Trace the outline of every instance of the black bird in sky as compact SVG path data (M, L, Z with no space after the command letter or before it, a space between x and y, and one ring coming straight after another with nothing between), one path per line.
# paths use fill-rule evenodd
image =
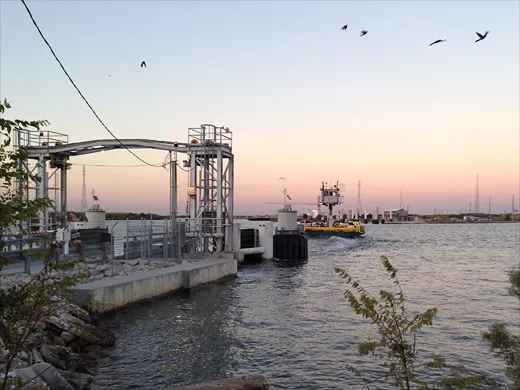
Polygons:
M146 64L145 60L144 62L143 60L140 66L143 67L147 67Z
M478 32L476 32L476 33L479 38L474 42L478 42L486 38L489 32L490 31L486 31L483 35Z
M360 38L361 37L367 34L369 32L365 30L362 30L360 34Z
M107 73L106 72L107 76L112 77L112 75Z
M431 46L435 44L441 43L442 42L446 42L446 40L442 39L438 39L440 40L437 40L431 43L429 46Z
M341 29L341 30L345 30L346 32L348 25L347 23L346 25L344 25Z

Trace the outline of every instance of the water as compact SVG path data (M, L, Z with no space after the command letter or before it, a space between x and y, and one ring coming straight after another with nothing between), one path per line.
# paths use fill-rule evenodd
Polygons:
M496 319L512 326L520 326L518 301L507 294L507 277L505 272L519 261L520 224L459 224L455 225L368 225L366 237L348 240L337 238L309 241L309 261L299 267L278 267L270 261L239 268L238 278L152 302L134 305L108 316L105 320L112 325L117 336L117 344L110 357L103 361L95 383L95 389L165 389L196 381L212 380L234 375L263 374L275 389L333 389L360 388L363 382L346 371L347 362L372 374L378 367L374 360L358 358L356 345L374 331L368 323L354 315L343 296L345 286L333 269L337 266L345 268L373 292L382 286L390 288L379 262L379 256L385 254L399 270L399 276L411 310L422 310L434 306L440 310L433 326L420 335L417 342L422 357L428 358L434 353L442 356L452 363L463 364L474 373L490 375L500 383L505 384L504 364L490 353L479 335ZM374 388L392 388L380 381Z

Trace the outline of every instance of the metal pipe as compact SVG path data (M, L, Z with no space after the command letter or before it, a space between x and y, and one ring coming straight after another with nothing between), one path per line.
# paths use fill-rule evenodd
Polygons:
M129 219L127 216L126 223L126 236L125 241L126 246L125 255L125 259L128 260L129 241Z
M223 248L222 229L222 211L223 203L222 205L223 197L223 183L224 179L223 174L223 162L222 149L218 147L217 154L217 208L216 219L217 217L216 226L216 230L217 236L216 240L217 246L216 251L221 252Z
M190 195L189 216L190 214L189 229L190 232L196 232L197 226L196 228L197 208L197 181L196 183L197 177L197 163L195 154L191 154L190 157L190 185L194 190L194 194Z
M227 217L230 228L229 229L229 233L226 238L226 242L229 242L227 250L232 252L234 247L233 236L234 208L234 155L230 155L228 162L229 187L228 202L228 213Z
M62 165L60 174L60 178L61 184L60 183L61 192L60 190L61 196L61 212L63 220L63 225L67 224L66 223L67 217L67 164L65 161Z
M172 258L175 257L175 245L178 244L176 235L177 227L176 219L177 211L177 153L175 152L172 160L172 154L170 151L170 216L172 229L171 250L171 254Z
M168 240L169 229L168 228L168 219L165 218L164 221L163 243L163 259L167 258Z
M149 256L150 260L153 256L153 217L151 212L150 214L150 222L149 241L149 246L148 244L149 252Z
M143 225L143 217L141 217L141 223L140 236L141 234L140 241L140 250L141 254L140 257L143 258L144 258L144 246Z
M42 180L43 184L43 196L44 198L48 198L48 176L46 160L43 160L43 176ZM43 230L49 230L49 212L48 207L44 207L44 223Z
M43 156L40 156L38 160L38 164L37 169L38 169L37 174L41 181L36 181L35 184L37 189L36 190L36 196L37 198L41 198L43 197L43 193L42 189L43 185ZM44 214L43 212L39 212L39 223L38 230L44 230Z

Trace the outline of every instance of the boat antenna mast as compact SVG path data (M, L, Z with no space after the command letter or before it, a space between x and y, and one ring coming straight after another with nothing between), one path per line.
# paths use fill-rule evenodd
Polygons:
M92 208L94 210L100 210L99 199L99 198L96 194L95 190L93 189L92 188L91 194L93 199L93 203Z
M344 198L340 193L339 181L334 185L329 186L327 182L322 182L322 186L320 190L321 194L318 198L318 202L329 208L329 212L328 219L328 226L331 227L333 226L333 207L342 204L344 200Z
M282 192L282 193L284 196L284 209L291 209L291 204L288 204L287 201L288 200L292 201L292 198L287 194L287 190L285 186Z

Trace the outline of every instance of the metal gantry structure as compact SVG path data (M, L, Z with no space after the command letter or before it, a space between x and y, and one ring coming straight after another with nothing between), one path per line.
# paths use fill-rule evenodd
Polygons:
M27 150L27 160L22 162L19 168L24 169L29 179L28 184L24 189L21 181L16 182L17 189L23 191L26 201L38 198L48 198L53 201L52 207L48 207L36 218L28 218L24 227L30 232L42 232L52 230L66 222L67 206L67 172L71 167L67 156L60 152L56 153L49 152L52 144L57 149L68 144L68 135L52 131L33 131L25 129L14 129L14 148Z
M230 240L226 242L225 237L232 236L233 208L233 183L234 173L233 156L231 152L232 144L232 133L227 128L206 124L198 128L190 128L188 136L189 145L200 145L200 147L188 149L189 180L188 193L188 208L189 214L188 227L186 231L187 237L196 238L197 247L196 251L208 251L212 252L231 251Z
M52 231L67 224L67 172L73 166L69 161L72 157L118 149L155 149L169 152L170 188L170 215L174 234L177 227L182 227L185 237L191 242L190 251L211 252L232 251L233 245L232 239L234 176L234 157L232 151L232 133L227 128L206 124L198 128L188 128L188 143L143 139L103 139L69 143L68 135L49 130L35 131L24 129L14 129L14 147L27 151L27 159L19 166L28 174L29 182L25 189L22 182L17 183L18 189L23 190L26 200L47 197L53 200L53 206L46 208L36 219L28 219L24 227L30 232L43 231ZM179 165L177 158L178 153L188 154L188 160L184 160L184 169L189 173L188 196L188 218L182 223L178 223L177 172Z

